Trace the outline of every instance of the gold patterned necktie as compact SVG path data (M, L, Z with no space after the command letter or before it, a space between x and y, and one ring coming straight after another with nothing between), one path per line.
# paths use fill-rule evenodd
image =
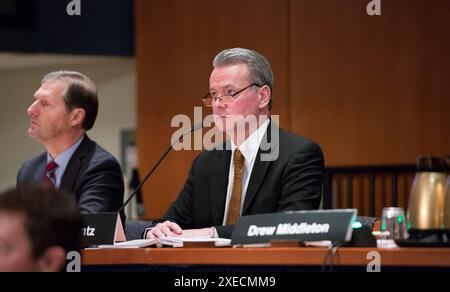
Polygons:
M240 215L241 204L242 188L243 168L245 159L239 149L236 149L234 155L234 178L231 198L229 204L226 225L232 225L236 224Z

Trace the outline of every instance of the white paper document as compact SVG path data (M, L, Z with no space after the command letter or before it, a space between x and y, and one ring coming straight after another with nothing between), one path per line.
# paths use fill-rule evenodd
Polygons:
M220 247L230 246L231 244L231 239L220 238L200 237L161 237L160 240L160 244L165 245L169 245L175 247L181 247L195 245L201 245L203 242L206 246L209 242L211 246Z
M145 239L135 240L117 243L113 245L101 245L97 247L100 249L125 249L142 248L149 247L155 245L159 247L164 245L168 246L177 247L200 247L204 246L217 247L225 247L231 245L231 239L202 237L164 237L160 238L150 239Z
M107 249L108 248L118 248L116 249L125 248L142 248L151 246L156 244L159 243L159 239L142 239L138 240L135 240L117 243L113 245L101 245L97 248Z

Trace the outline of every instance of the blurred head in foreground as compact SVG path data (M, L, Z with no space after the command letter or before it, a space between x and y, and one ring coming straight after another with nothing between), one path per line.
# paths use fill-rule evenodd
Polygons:
M72 196L51 188L43 187L27 187L8 191L0 195L0 271L21 272L33 272L37 271L48 272L54 272L63 271L66 263L66 254L71 251L80 251L82 220L77 205Z

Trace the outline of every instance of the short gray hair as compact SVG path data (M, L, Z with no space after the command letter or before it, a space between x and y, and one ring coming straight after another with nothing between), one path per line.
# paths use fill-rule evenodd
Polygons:
M271 94L272 96L273 80L273 75L272 70L270 64L264 56L255 51L243 48L233 48L224 50L215 57L213 61L213 67L215 68L229 65L246 64L249 70L250 74L251 82L261 85L268 85L271 90ZM269 105L269 111L272 107L272 97L271 95Z
M90 78L78 72L63 70L49 73L43 78L42 83L49 81L55 81L55 80L67 82L68 84L66 91L63 97L68 111L71 111L75 108L80 108L85 110L85 117L81 126L87 131L93 127L97 117L99 104L98 99L97 91L96 87Z

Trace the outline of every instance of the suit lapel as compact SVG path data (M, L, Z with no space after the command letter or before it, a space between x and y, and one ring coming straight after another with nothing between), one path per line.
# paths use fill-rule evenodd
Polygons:
M39 157L37 168L36 167L37 171L34 172L34 175L32 181L34 183L41 183L43 180L45 174L45 170L47 165L47 153L43 153L41 157Z
M245 197L244 205L243 207L242 214L245 215L249 207L256 195L260 187L264 180L267 171L271 163L270 161L262 161L260 156L262 151L260 149L256 158L253 168L249 183Z
M214 157L211 162L211 194L212 214L214 225L222 225L225 208L225 204L227 192L229 171L231 156L231 151L227 150L216 150Z
M80 170L83 158L88 154L90 149L93 142L89 139L87 134L80 145L71 158L63 175L61 182L60 189L62 189L73 192L74 190L74 184Z
M278 141L272 141L272 131L279 131L278 127L272 120L268 127L265 135L261 144L265 141L271 142L270 145L273 148L264 150L260 148L256 157L249 182L245 197L242 213L243 215L247 214L247 211L253 201L261 186L264 181L267 172L272 161L263 161L262 156L263 154L267 154L273 151L279 151L274 147L279 148Z

